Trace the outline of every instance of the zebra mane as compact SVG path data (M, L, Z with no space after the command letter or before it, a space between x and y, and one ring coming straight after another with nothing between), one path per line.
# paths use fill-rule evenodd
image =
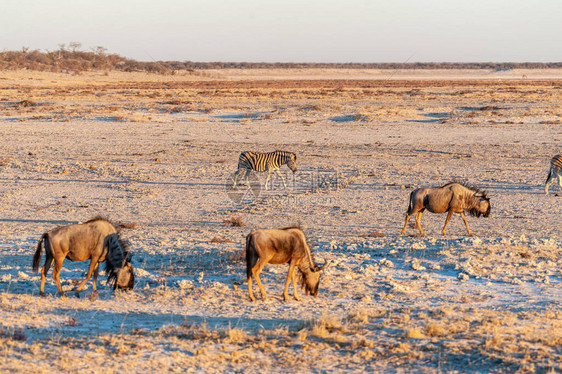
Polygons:
M296 154L293 152L282 150L276 150L275 152L282 154L285 157L289 157L293 156L295 159L296 161Z

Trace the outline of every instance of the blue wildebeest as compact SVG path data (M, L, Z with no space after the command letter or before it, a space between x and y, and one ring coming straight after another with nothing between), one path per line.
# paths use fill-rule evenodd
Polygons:
M289 300L288 291L289 285L292 279L295 299L300 300L297 289L295 267L299 270L301 284L306 293L310 292L312 296L317 296L321 273L327 264L316 266L310 248L301 229L296 226L282 229L253 231L246 236L246 257L248 286L250 299L255 301L252 289L252 277L257 281L263 300L267 299L266 293L260 279L259 274L266 264L284 264L289 263L289 270L283 293L285 302Z
M72 261L85 261L90 259L90 264L86 278L80 283L75 292L78 298L79 293L88 280L93 276L93 293L97 292L97 280L99 263L106 261L106 272L108 276L108 283L112 284L114 289L132 289L134 285L134 275L132 266L130 262L131 257L126 244L120 240L117 228L104 218L97 217L84 223L58 227L42 235L33 258L33 271L38 272L43 242L45 247L46 258L41 273L40 293L43 297L46 276L54 260L53 276L60 296L64 295L60 282L59 276L63 262L67 258Z
M412 191L410 195L409 206L401 236L405 232L408 222L412 215L416 214L415 220L418 228L422 236L426 235L421 228L421 218L422 214L425 209L433 213L448 213L442 232L445 236L445 229L453 213L459 213L464 221L468 234L472 236L466 217L464 213L466 210L470 214L477 217L483 216L488 217L491 209L490 200L485 193L476 188L463 183L455 182L451 182L441 187L421 188Z
M546 180L545 185L545 194L548 194L549 187L553 180L553 179L558 178L558 183L562 189L562 155L559 154L553 157L550 162L550 166L549 173Z

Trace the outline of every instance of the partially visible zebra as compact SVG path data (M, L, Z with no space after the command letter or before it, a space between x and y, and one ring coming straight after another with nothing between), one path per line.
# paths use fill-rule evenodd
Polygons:
M279 170L281 166L286 164L294 173L297 171L296 160L297 157L295 153L285 151L277 150L273 152L263 153L248 151L242 152L239 157L238 168L234 175L234 179L233 188L236 188L237 179L244 170L247 182L249 173L253 170L259 172L263 172L267 171L267 176L265 185L265 189L268 190L268 182L270 178L271 172L275 171L282 179L284 187L286 188L285 180Z
M548 194L549 185L551 184L552 180L556 177L558 177L559 184L562 189L562 155L560 154L553 157L550 162L550 168L549 173L547 177L545 188L545 193Z

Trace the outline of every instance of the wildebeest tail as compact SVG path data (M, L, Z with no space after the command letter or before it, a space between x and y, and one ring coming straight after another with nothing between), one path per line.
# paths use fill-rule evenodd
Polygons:
M414 201L413 203L414 197L414 193L416 192L415 190L410 193L409 202L409 204L407 213L408 215L412 214L414 207Z
M32 267L33 265L33 271L36 272L38 271L40 263L42 246L43 241L48 238L48 234L44 233L41 237L37 246L37 248L33 258L33 262Z
M257 259L254 240L253 235L253 233L249 233L246 238L246 253L247 275L247 280L248 278L249 280L252 275L252 269L255 265L257 261Z

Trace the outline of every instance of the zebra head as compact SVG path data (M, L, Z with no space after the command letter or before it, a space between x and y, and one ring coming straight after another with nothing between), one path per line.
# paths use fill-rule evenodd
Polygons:
M297 158L296 154L292 153L290 153L290 158L287 163L287 165L289 168L293 173L297 172L296 158Z

